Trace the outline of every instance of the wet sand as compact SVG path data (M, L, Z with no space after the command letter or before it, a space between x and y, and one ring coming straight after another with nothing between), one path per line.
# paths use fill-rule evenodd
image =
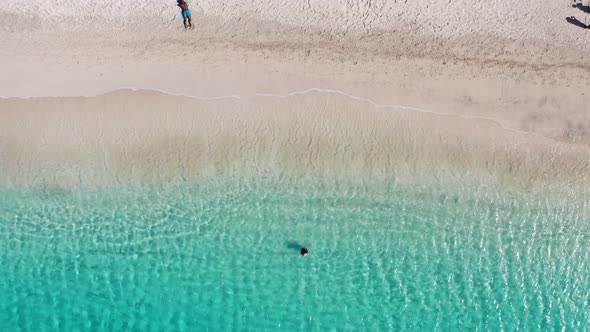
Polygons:
M79 97L12 99L1 100L0 183L18 185L84 187L167 183L177 181L197 181L205 176L233 175L252 176L272 174L288 177L327 177L372 182L384 179L405 183L470 182L540 190L554 185L584 188L589 182L590 154L586 146L560 142L532 133L521 132L504 128L495 121L468 119L455 115L440 115L396 107L381 107L340 93L313 91L287 96L234 97L205 99L169 95L160 92L123 90L95 97Z

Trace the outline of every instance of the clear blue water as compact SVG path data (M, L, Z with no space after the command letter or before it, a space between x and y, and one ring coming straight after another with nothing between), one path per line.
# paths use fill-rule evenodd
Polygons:
M470 188L452 189L403 186L385 182L378 186L356 186L327 181L309 186L302 180L220 179L205 183L92 191L46 188L42 190L5 188L0 191L0 331L122 331L281 330L296 331L325 330L527 330L583 330L590 325L590 208L584 200L560 199ZM301 246L309 247L310 255L304 258L298 253Z

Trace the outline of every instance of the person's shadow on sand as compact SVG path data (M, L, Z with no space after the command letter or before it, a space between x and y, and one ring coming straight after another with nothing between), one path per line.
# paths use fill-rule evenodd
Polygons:
M577 8L586 13L590 13L590 6L586 6L581 3L576 3L572 5L572 7Z
M567 17L566 20L568 23L572 24L581 28L589 28L589 27L577 19L573 16L569 17Z

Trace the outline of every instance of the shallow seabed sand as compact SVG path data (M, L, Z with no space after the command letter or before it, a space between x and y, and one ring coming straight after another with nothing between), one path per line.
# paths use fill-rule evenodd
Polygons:
M154 91L131 91L127 90L94 97L35 98L1 100L0 181L4 184L44 186L87 187L141 184L160 184L178 181L194 181L207 176L239 174L245 176L282 174L286 176L332 177L353 182L391 180L406 183L426 184L450 181L461 181L542 191L552 186L584 188L587 184L589 163L588 147L554 141L536 134L506 129L493 120L464 118L456 115L441 115L397 107L382 107L338 93L313 91L287 96L232 97L208 99L174 96Z

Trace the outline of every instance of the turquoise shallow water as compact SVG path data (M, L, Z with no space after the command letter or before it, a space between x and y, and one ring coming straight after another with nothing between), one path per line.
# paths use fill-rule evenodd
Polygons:
M461 330L583 330L590 325L590 209L584 200L554 199L539 196L486 191L475 188L448 189L400 186L390 182L375 186L257 179L213 179L207 183L91 191L48 188L41 190L4 188L0 194L0 331L114 331L145 330L153 331L240 330ZM309 248L310 256L303 258L298 252L301 245Z

